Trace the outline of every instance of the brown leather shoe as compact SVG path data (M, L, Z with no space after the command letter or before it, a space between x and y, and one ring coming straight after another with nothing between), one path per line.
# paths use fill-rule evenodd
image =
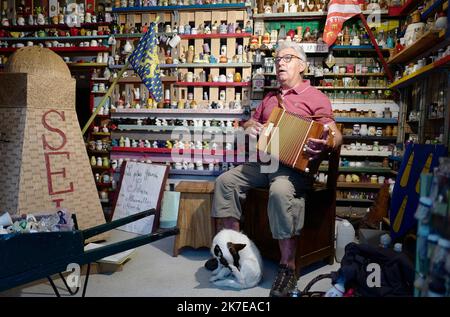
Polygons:
M292 293L294 293L297 289L297 278L294 269L290 268L284 264L280 264L278 272L276 277L273 283L270 293L269 297L288 297Z

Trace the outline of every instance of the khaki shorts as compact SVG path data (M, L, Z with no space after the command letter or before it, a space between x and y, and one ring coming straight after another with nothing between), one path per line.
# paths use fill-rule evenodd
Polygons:
M242 212L240 200L244 200L249 189L255 187L269 187L268 215L272 234L274 239L287 239L299 234L304 224L305 202L304 195L312 187L313 181L312 177L299 173L292 169L282 165L278 168L277 172L268 174L260 172L260 164L256 163L246 163L230 170L222 174L216 179L212 212L212 216L217 218L232 217L240 220Z

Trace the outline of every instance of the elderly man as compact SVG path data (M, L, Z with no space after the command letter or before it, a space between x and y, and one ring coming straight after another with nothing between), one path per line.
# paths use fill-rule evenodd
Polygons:
M289 296L289 293L296 289L298 278L295 273L295 256L298 237L303 225L305 201L304 194L313 185L313 177L298 172L281 164L276 172L268 173L261 173L260 163L246 163L220 175L216 180L212 214L216 218L221 218L223 227L240 231L239 221L242 213L239 199L244 199L248 190L252 187L269 187L268 217L273 238L278 240L281 254L279 269L270 292L270 296L279 297ZM273 109L277 107L280 98L286 110L307 117L311 117L327 126L327 135L322 139L309 139L306 148L312 159L319 159L334 149L338 148L342 142L342 136L337 128L332 115L331 103L326 95L310 85L309 81L303 79L303 73L306 68L306 56L300 45L294 42L283 42L277 47L275 61L278 81L280 85L279 91L270 93L265 97L250 120L244 124L244 128L250 131L250 135L256 136L261 130L268 119ZM217 264L212 258L204 265L209 269L213 269ZM329 134L334 134L333 142L326 142ZM335 143L331 146L326 144Z

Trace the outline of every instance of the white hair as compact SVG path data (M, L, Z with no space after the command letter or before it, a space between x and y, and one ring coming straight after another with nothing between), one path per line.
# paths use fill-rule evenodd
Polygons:
M303 49L299 43L291 41L280 41L275 51L276 55L277 54L282 50L285 49L290 48L294 49L298 54L298 57L305 62L307 62L307 58L305 53Z

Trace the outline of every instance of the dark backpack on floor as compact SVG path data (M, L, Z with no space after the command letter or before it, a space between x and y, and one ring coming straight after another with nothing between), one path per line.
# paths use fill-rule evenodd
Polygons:
M413 286L415 273L413 264L407 256L403 253L394 251L390 249L379 248L364 244L349 243L345 249L345 254L341 262L341 268L332 276L333 284L335 284L340 276L345 279L345 286L346 290L353 288L356 296L373 297L398 296L413 296ZM372 280L374 272L373 268L366 268L371 263L378 263L380 270L380 286L370 286L367 280Z

